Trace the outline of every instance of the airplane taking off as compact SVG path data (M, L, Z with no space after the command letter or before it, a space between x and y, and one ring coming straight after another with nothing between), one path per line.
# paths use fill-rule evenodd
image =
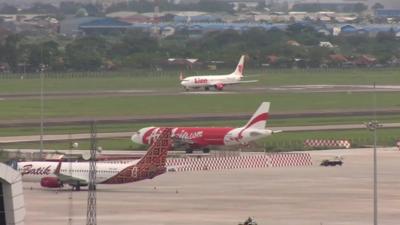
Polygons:
M279 131L273 131L265 128L269 115L270 102L263 102L245 126L237 128L229 127L176 127L172 129L172 135L173 144L176 148L182 146L186 147L186 152L189 153L193 151L193 149L203 149L204 152L209 152L208 146L219 146L245 145L252 141L254 141L268 136L274 133L281 132ZM152 144L161 132L163 128L161 127L145 127L132 135L131 140L136 143L141 144Z
M205 90L209 90L210 88L214 88L217 90L221 91L226 85L230 85L244 83L250 83L257 82L257 80L242 81L243 76L244 66L245 55L242 55L236 68L234 72L230 74L226 75L210 75L192 76L184 78L182 72L180 75L181 85L186 89L184 90L204 88Z
M167 153L171 148L171 128L162 128L159 137L155 139L145 155L140 159L130 161L125 163L119 162L114 162L101 161L96 163L96 184L120 184L134 182L146 179L151 179L166 172L166 163ZM30 162L18 162L15 169L21 172L23 182L40 182L42 187L53 188L57 188L62 187L65 183L71 186L79 191L81 186L87 186L89 182L89 162L70 162L36 161Z

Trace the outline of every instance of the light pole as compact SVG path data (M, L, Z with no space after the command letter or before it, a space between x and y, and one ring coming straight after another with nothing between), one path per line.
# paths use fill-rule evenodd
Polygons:
M44 120L44 82L44 66L42 63L40 66L40 155L39 153L40 161L43 157L43 147L44 149L43 142L43 138L44 124L43 120Z
M374 216L373 217L374 223L372 224L377 225L378 223L378 213L377 204L378 206L377 191L377 152L376 148L377 142L377 135L376 133L378 128L382 127L383 126L377 122L379 121L376 120L374 120L367 123L366 126L370 131L373 131L374 140L373 153L373 212Z

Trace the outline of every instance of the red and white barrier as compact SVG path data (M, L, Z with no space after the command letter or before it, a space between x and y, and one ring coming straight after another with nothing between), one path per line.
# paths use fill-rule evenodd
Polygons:
M308 166L312 165L311 156L307 153L275 153L273 154L260 154L252 155L230 156L226 157L216 156L210 156L198 158L173 158L167 159L167 167L169 171L187 171L210 170L240 169L247 168L256 168L277 167L300 166Z
M274 167L282 167L301 166L311 166L312 162L310 154L306 153L277 153L275 154L270 154L270 161L269 166Z
M309 147L326 147L341 148L345 148L347 149L351 147L351 144L349 140L336 140L318 139L308 139L304 141L304 146Z

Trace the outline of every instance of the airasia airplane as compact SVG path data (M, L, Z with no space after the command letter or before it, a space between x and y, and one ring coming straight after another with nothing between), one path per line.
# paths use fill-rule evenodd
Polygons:
M100 161L96 163L96 184L120 184L134 182L146 179L151 179L166 172L166 163L167 153L171 148L171 128L164 128L160 130L160 135L154 141L144 156L139 159L126 162L114 162ZM58 188L66 184L70 185L78 191L81 186L87 186L89 182L89 162L70 162L38 161L32 161L30 162L18 162L15 169L21 172L22 180L26 182L40 182L42 187L51 188Z
M226 85L230 85L244 83L250 83L257 82L257 80L242 81L243 76L244 64L245 55L242 55L236 68L234 72L230 74L226 75L210 75L192 76L184 78L182 72L180 75L181 84L185 90L204 88L207 92L210 88L214 88L217 90L222 91Z
M270 102L263 102L245 126L237 128L229 127L176 127L172 129L172 134L173 144L175 147L186 146L186 153L191 153L195 149L203 149L203 152L209 152L208 146L219 146L223 145L227 146L238 145L245 145L252 141L264 138L274 133L282 132L280 131L273 131L265 128L269 115ZM163 129L162 127L145 127L134 133L131 138L132 141L139 144L152 144L157 138Z

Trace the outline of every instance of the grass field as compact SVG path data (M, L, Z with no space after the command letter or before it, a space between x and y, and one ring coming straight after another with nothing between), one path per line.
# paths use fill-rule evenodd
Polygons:
M184 126L215 126L238 127L244 126L248 120L226 120L222 121L203 121L187 122L143 123L116 123L106 124L99 122L97 124L97 133L118 132L134 132L144 127L153 126L163 126L167 127ZM273 117L267 122L267 127L273 129L278 129L274 127L299 126L325 125L348 124L362 124L373 119L373 116L359 116L337 117L318 117L302 118L280 119L276 119ZM89 132L89 125L75 125L53 126L47 126L45 123L44 130L44 134L64 134L87 133ZM37 126L17 127L0 128L0 137L10 136L37 135L41 132L40 131L39 123ZM377 117L380 123L396 123L400 121L400 115L386 116L378 116Z
M178 76L179 71L156 72L150 71L134 70L136 71L124 72L92 73L66 73L62 74L54 73L47 74L44 80L44 88L45 92L67 92L105 90L147 89L155 90L164 89L173 89L180 88ZM249 86L264 86L317 84L357 84L372 85L375 81L376 84L399 85L400 81L399 69L395 68L389 69L377 69L373 70L365 69L325 70L255 70L245 71L250 76L246 79L256 79L260 81ZM7 75L8 79L2 79L0 83L0 93L6 94L15 93L25 93L40 92L40 81L38 74L30 74L22 75ZM212 74L222 74L232 72L231 71L201 71L185 72L189 75Z
M93 118L97 117L185 115L200 113L217 113L221 115L231 113L242 113L253 114L261 101L271 101L271 119L268 123L269 126L290 126L336 124L356 124L371 120L372 116L354 117L324 117L281 119L274 119L274 113L317 111L324 111L371 110L371 116L374 106L373 93L350 93L257 93L213 95L146 96L136 97L86 97L54 100L46 99L44 105L44 118L76 118L80 117ZM158 90L163 89L180 89L178 78L178 71L160 72L140 71L130 72L94 73L54 74L48 74L44 82L44 92L68 92L91 91L142 89ZM269 86L313 84L359 84L370 85L374 84L400 85L400 69L382 69L378 70L358 69L345 70L247 70L246 74L253 76L247 79L259 79L258 83L244 85L243 87L252 86L264 87ZM279 143L291 143L292 148L297 148L306 137L338 137L344 133L346 137L363 138L369 136L365 131L311 132L283 133L266 140L266 148L285 149L286 144ZM0 120L40 119L40 102L37 98L33 100L0 100ZM163 123L153 124L149 123L131 124L98 124L98 132L135 131L142 127L154 125L161 126L195 125L200 126L242 126L247 121L199 121L190 123ZM12 75L7 79L2 79L0 83L0 93L4 94L23 93L38 93L40 89L40 80L37 75L25 75L23 79L18 75ZM376 93L376 108L381 109L400 109L399 92ZM45 127L45 134L85 133L89 130L87 125L79 126L63 126ZM9 128L0 128L0 136L28 135L39 134L39 123L37 127ZM115 140L100 140L105 149L130 149L139 147L134 145L127 139L117 139ZM383 122L400 122L400 115L384 116L378 116L378 121ZM385 129L383 133L392 139L399 135L395 129L390 131ZM191 73L187 72L188 75L207 73L215 74L230 72L226 71L209 72L204 71ZM66 148L67 142L54 144L60 148ZM88 142L83 142L81 146L85 146ZM52 148L53 143L48 147Z
M159 115L183 115L201 113L245 113L252 114L262 101L271 101L271 114L283 112L323 111L364 110L373 110L373 94L369 93L317 93L278 94L252 93L250 94L220 95L201 95L161 96L121 97L89 97L78 99L67 99L45 100L44 113L45 118L66 117L89 117L132 116ZM40 100L13 100L11 101L0 101L0 120L15 119L31 119L40 117ZM400 107L399 94L394 92L387 93L377 93L377 108L382 109L388 108L395 109Z

